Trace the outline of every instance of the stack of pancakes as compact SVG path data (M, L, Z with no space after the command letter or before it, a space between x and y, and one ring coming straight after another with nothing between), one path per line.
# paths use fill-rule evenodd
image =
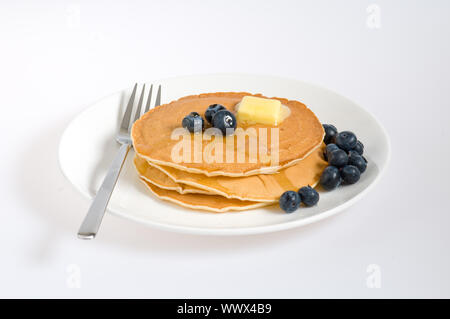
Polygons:
M324 133L322 125L312 111L298 101L276 98L290 109L290 114L279 126L278 160L276 165L266 159L262 160L258 157L256 161L250 161L248 145L246 145L244 162L233 161L233 163L225 161L219 163L195 162L175 162L172 157L173 147L180 141L171 138L173 131L181 126L182 119L192 111L203 115L210 104L221 104L234 113L243 96L253 95L249 93L238 93L226 92L203 94L184 97L171 103L159 106L146 113L133 125L132 132L133 143L136 154L134 161L139 177L156 197L190 208L218 212L249 209L269 205L277 201L282 193L288 190L297 190L301 187L309 185L314 186L318 183L321 173L327 164L323 157L324 146L323 141ZM271 126L259 124L237 123L242 129L255 128L255 132L260 132L259 128L272 128ZM203 140L202 151L212 142ZM194 149L194 134L190 134L191 144ZM267 133L268 145L271 145L270 133ZM264 97L258 94L254 96ZM238 143L234 143L235 149Z

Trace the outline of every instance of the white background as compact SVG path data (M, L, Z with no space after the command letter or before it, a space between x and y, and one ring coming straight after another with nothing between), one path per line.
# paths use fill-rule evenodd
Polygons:
M0 297L285 297L450 297L450 199L449 134L450 80L450 1L242 1L2 1L0 5L0 130L2 141L0 186L1 198L0 256ZM109 215L105 217L99 236L93 241L77 240L76 232L89 204L63 177L58 167L57 152L60 135L73 117L97 99L135 83L179 75L218 72L239 72L271 74L309 81L331 88L363 105L383 123L392 138L392 158L388 172L372 192L351 208L327 220L301 228L277 233L243 237L204 237L163 232ZM373 2L381 9L381 28L367 27L367 8ZM369 264L379 265L381 288L368 288L366 283ZM80 288L73 288L74 279L79 278Z

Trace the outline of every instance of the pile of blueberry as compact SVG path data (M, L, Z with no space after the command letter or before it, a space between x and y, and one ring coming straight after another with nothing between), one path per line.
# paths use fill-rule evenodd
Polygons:
M299 207L301 203L308 207L316 205L319 200L319 194L315 189L310 186L306 186L299 189L298 192L292 191L287 191L282 194L279 200L279 204L282 209L287 213L291 213L295 211Z
M328 162L329 166L326 167L321 176L320 183L325 190L332 190L338 187L341 183L348 184L354 184L360 179L360 175L366 170L367 162L363 155L364 150L364 146L357 138L355 134L349 131L338 132L335 126L328 124L323 124L325 135L324 141L327 146L324 152L324 157Z
M363 155L364 150L364 146L357 138L355 134L349 131L338 132L335 126L328 124L323 124L325 132L324 142L327 146L324 152L324 158L330 163L323 172L320 179L320 183L325 190L333 190L343 183L348 184L354 184L360 179L360 175L366 170L367 162ZM300 188L298 192L292 191L287 191L282 194L279 200L280 207L287 213L293 213L303 202L305 206L314 206L319 200L319 194L313 187L308 186Z
M233 133L237 125L237 122L234 114L227 110L223 105L219 104L211 104L205 112L204 116L208 123L209 123L215 128L219 129L224 135L228 135ZM204 131L205 127L205 122L198 112L192 112L182 120L182 126L191 132L191 133Z

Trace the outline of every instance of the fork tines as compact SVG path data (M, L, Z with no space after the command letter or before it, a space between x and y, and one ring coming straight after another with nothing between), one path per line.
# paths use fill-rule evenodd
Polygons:
M145 107L142 112L142 108L145 92L145 83L142 87L141 93L138 102L137 106L134 111L134 117L132 117L134 102L136 94L138 84L136 83L133 88L133 90L129 101L122 121L121 128L129 131L134 122L142 116L142 115L150 110L151 101L153 89L153 83L150 87ZM160 105L161 97L161 85L159 85L157 94L154 106ZM134 120L130 121L131 117Z

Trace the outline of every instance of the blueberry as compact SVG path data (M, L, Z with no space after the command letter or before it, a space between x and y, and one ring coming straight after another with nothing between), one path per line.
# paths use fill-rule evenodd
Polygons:
M348 150L348 156L350 157L352 154L361 156L359 153L354 150L350 150L349 152Z
M224 135L232 134L233 133L235 128L236 128L237 122L235 116L230 111L226 110L221 110L216 113L215 113L213 117L212 122L213 127L220 129Z
M360 172L356 166L350 165L346 165L345 168L344 166L340 172L340 173L343 180L346 184L353 184L357 182L360 178Z
M182 126L187 129L192 133L195 132L201 132L204 128L204 121L202 117L196 112L191 112L190 114L185 117L182 121Z
M204 116L207 121L212 124L212 119L214 115L215 114L219 111L221 110L225 110L226 109L223 105L219 104L211 104L205 112Z
M355 147L351 150L356 152L360 155L362 155L364 151L364 145L358 140L355 146Z
M348 156L346 152L340 149L336 149L338 150L333 150L331 153L327 154L328 159L328 163L333 166L340 167L341 167L345 166L348 162Z
M336 144L332 143L331 143L327 145L324 152L324 157L327 162L328 160L328 154L335 150L338 150L339 148Z
M285 191L281 196L279 200L279 204L282 209L287 213L291 213L295 211L299 206L301 202L300 196L297 192L293 191Z
M363 157L356 152L354 151L349 152L348 163L350 165L356 166L354 167L358 168L359 172L362 173L366 170L367 164L367 163Z
M337 167L333 166L329 166L324 169L320 179L320 183L324 189L328 190L332 190L339 186L341 182L341 178L340 175L339 170Z
M307 207L316 205L319 200L319 195L317 191L315 189L308 185L299 189L298 192L300 196L301 202L303 202Z
M355 134L349 131L344 131L337 134L335 140L336 145L340 148L346 151L350 151L351 150L355 147L357 143L357 139Z
M323 124L323 127L325 132L324 143L327 144L331 143L333 139L337 134L338 132L335 126L334 126L330 124Z

